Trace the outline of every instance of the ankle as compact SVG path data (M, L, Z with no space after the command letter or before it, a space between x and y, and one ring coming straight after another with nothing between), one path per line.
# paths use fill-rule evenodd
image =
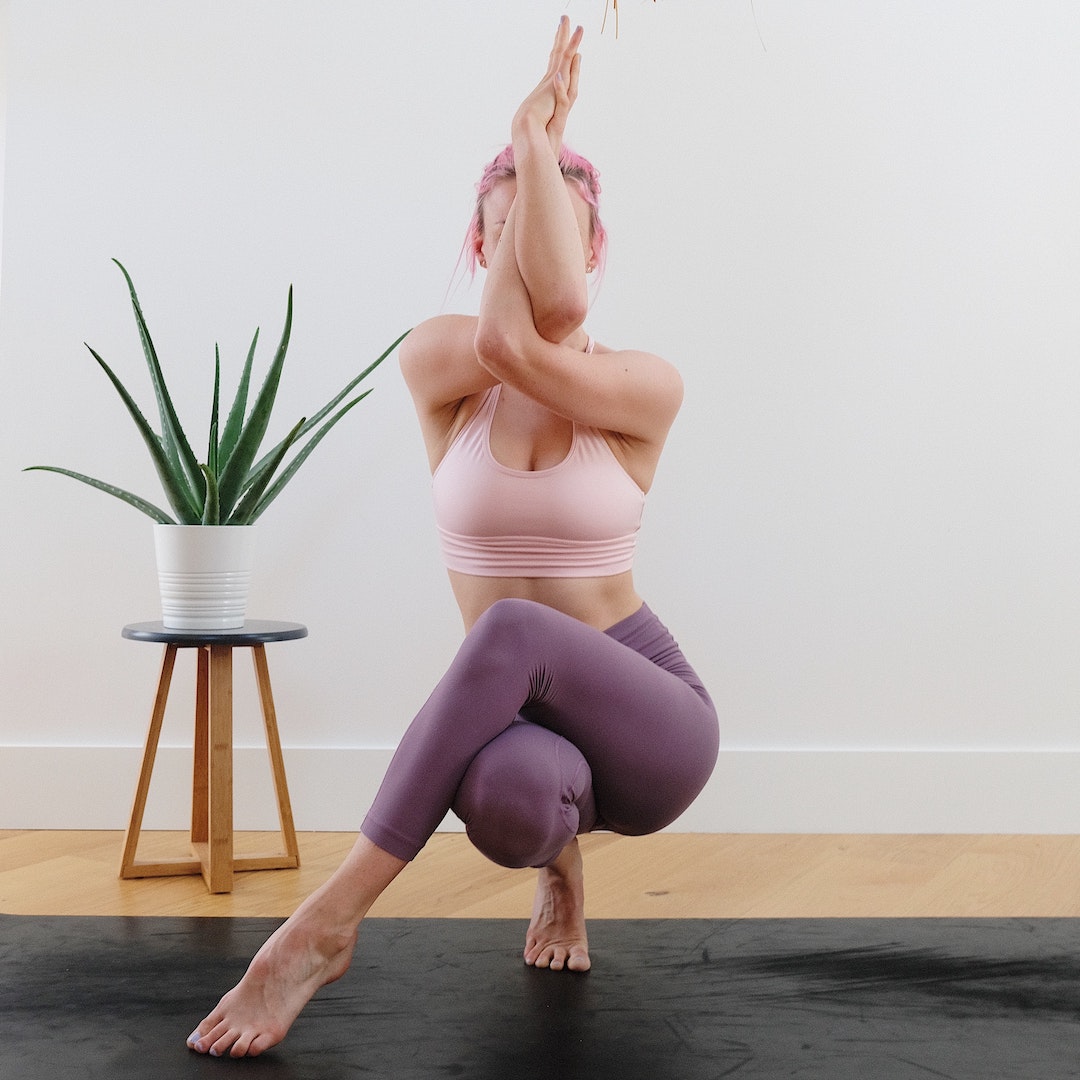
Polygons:
M280 934L285 940L292 938L299 942L306 942L307 946L326 956L333 956L345 950L354 948L360 920L322 906L313 898L309 898L280 929Z

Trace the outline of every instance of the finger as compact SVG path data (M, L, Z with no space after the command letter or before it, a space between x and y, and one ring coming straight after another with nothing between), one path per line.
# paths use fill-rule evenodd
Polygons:
M572 36L568 38L564 47L560 64L560 70L563 72L564 78L568 78L573 61L578 54L579 49L583 34L583 28L579 25L575 30Z
M568 103L571 107L576 100L578 91L578 86L581 58L580 54L575 54L571 66L567 92Z
M564 56L570 36L569 27L569 19L564 14L560 19L552 49L549 55L548 72L552 74L562 66Z

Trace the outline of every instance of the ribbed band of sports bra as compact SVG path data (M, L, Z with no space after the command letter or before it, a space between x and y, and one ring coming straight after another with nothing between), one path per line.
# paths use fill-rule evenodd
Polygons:
M571 447L564 461L550 468L532 471L509 468L496 460L490 449L490 429L500 396L501 384L488 389L479 407L456 438L432 476L435 516L444 563L449 569L478 576L523 577L596 577L616 575L632 568L646 496L617 459L599 430L574 424Z

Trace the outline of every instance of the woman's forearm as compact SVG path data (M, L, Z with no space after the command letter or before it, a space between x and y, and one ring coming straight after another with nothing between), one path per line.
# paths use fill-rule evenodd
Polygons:
M481 298L476 336L477 353L480 363L486 366L485 359L497 351L501 354L519 352L524 334L537 335L530 298L518 265L515 236L518 207L515 201L509 212L498 246L489 265Z
M545 132L535 130L516 133L514 147L517 176L516 217L514 236L518 267L529 296L537 332L548 341L560 343L581 326L587 314L586 254L581 229L567 186Z
M563 17L544 79L522 104L512 121L512 137L517 178L517 209L516 241L519 269L530 298L537 332L546 340L559 344L582 325L589 305L586 272L587 249L591 249L591 227L580 223L559 163L563 134L568 116L577 97L580 66L578 47L581 37L580 27L571 35L567 18Z

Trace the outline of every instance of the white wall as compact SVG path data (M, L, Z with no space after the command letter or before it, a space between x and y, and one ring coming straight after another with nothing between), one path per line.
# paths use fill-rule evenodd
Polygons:
M158 661L156 648L120 640L122 624L156 615L149 523L127 507L58 477L19 471L33 462L67 465L155 494L135 430L81 343L90 342L134 385L146 386L116 256L131 270L182 411L194 426L207 411L214 341L234 379L253 328L263 327L266 363L293 283L297 316L281 399L281 425L319 405L397 334L443 306L480 166L506 140L512 108L537 78L561 12L587 26L581 93L568 136L600 165L613 251L589 327L604 342L654 349L679 364L689 392L648 509L637 581L710 684L722 712L725 749L714 783L680 828L758 830L1074 831L1078 826L1080 596L1076 582L1080 445L1080 188L1080 9L1073 3L672 0L621 4L620 36L600 31L604 0L279 2L9 0L0 349L0 604L0 827L119 826L124 818ZM460 626L435 552L423 452L396 366L384 367L371 398L325 443L263 522L253 615L306 621L311 638L269 651L300 826L355 828L387 754L459 641ZM169 751L161 779L179 792L151 820L182 823L183 755ZM238 741L257 744L253 708L241 690ZM180 697L165 741L182 747L190 720ZM464 284L446 306L473 310L478 289Z
M9 37L7 16L8 0L0 0L0 250L2 250L5 164L6 152L6 108L8 79L7 74L7 46ZM2 266L0 266L0 291L2 291Z

